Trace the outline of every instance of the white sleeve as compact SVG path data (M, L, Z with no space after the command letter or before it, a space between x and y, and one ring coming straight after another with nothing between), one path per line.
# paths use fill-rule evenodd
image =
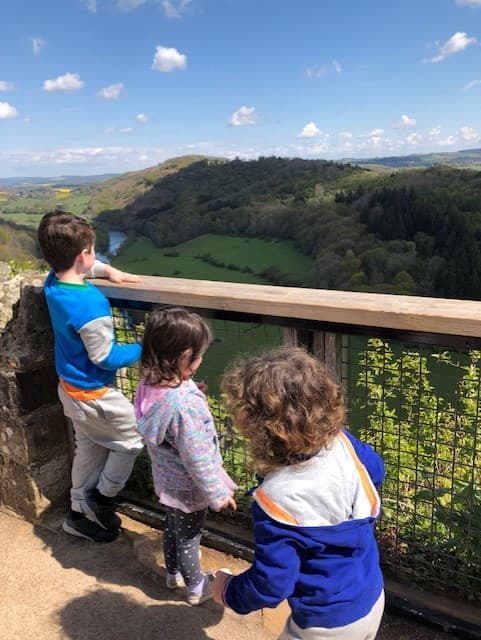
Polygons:
M105 277L105 264L102 262L96 259L91 269L90 270L86 275L87 278L90 278Z

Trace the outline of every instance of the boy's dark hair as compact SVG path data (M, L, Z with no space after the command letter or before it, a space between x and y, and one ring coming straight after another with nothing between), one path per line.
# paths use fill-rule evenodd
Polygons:
M84 249L89 250L93 247L95 240L95 232L87 221L73 214L62 211L54 211L44 215L40 222L37 233L37 237L45 260L56 273L63 272L72 267L77 257Z
M226 405L232 417L235 426L247 439L255 468L262 474L283 466L299 463L328 447L334 438L343 428L345 413L341 389L330 377L321 362L301 348L293 347L282 347L265 354L240 362L229 372L224 375L221 387L226 396Z
M149 385L159 384L163 381L174 381L181 378L178 366L179 359L185 351L192 350L190 363L202 355L212 340L212 334L210 328L199 315L180 307L153 310L147 320L143 340L141 361L145 383Z

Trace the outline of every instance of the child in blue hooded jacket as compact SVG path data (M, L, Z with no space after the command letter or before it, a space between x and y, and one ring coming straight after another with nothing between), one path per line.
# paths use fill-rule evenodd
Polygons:
M384 468L382 460L369 445L362 443L343 428L345 412L340 389L327 375L322 364L301 348L282 348L260 357L256 357L238 365L224 377L223 388L235 426L246 437L256 470L264 478L254 492L252 510L255 540L255 556L251 568L236 577L219 570L214 586L214 599L242 615L266 607L275 607L286 597L292 611L279 640L323 640L329 638L368 640L375 638L384 608L383 582L373 524L380 511L380 502L376 487L383 480Z

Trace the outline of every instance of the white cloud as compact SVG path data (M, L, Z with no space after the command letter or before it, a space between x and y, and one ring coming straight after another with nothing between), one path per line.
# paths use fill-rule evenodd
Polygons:
M97 1L95 0L82 0L83 3L90 12L95 13L97 10Z
M299 138L310 138L315 137L320 135L321 133L320 129L316 126L314 122L309 122L311 123L306 124L302 130L296 137Z
M335 60L333 60L332 63L333 68L336 73L341 73L342 69L341 65Z
M35 55L39 55L42 49L46 44L46 41L40 38L34 38L30 41L32 41L32 50Z
M240 126L253 125L259 118L255 111L255 107L241 106L238 110L233 113L228 123L233 126Z
M456 0L456 4L460 6L467 6L473 8L480 8L481 6L481 0Z
M177 49L173 48L169 48L161 46L157 46L152 65L152 70L168 73L177 70L181 70L185 68L186 64L186 55L179 53Z
M456 144L458 139L454 136L448 136L448 137L444 139L437 142L438 146L452 146Z
M119 132L124 134L129 133L130 133L134 130L132 129L134 128L130 127L119 128Z
M136 116L136 120L140 123L143 124L147 123L150 119L150 117L142 113L140 113Z
M341 65L335 60L330 63L324 64L311 67L306 70L306 74L308 78L316 78L318 79L332 73L341 73L342 69Z
M379 128L373 130L368 134L361 137L367 137L369 138L376 137L376 138L381 136L384 132L384 130Z
M0 81L0 92L12 91L15 90L15 86L13 83L5 81Z
M429 138L432 139L439 137L441 131L441 127L439 124L438 126L432 127L428 133Z
M96 95L101 98L107 100L117 100L120 96L121 93L124 86L123 83L117 83L108 86L98 91Z
M414 146L418 145L422 140L422 136L420 134L416 133L412 133L406 137L406 141L409 145Z
M119 146L107 146L63 148L36 151L16 150L6 150L0 149L0 167L5 175L14 175L11 171L18 171L39 172L44 175L56 175L60 172L64 173L70 170L88 173L115 172L126 170L119 167L120 163L134 169L151 166L172 157L179 155L179 147L166 148L160 147L142 147L118 145ZM220 148L210 155L222 155Z
M437 63L461 51L465 50L468 46L477 42L476 37L467 37L466 32L457 32L446 41L444 45L440 47L438 55L431 58L426 62Z
M193 0L117 0L117 6L120 10L127 11L134 10L150 1L160 4L167 18L180 18L187 10L192 1Z
M12 119L17 118L19 114L16 108L8 103L4 102L0 102L0 120Z
M412 118L405 114L403 114L397 124L397 127L401 128L405 128L416 125L416 119Z
M350 132L346 131L342 131L338 133L338 137L342 139L351 139L353 138L353 134Z
M311 147L311 151L312 153L317 155L322 153L326 153L329 149L329 145L326 141L322 141Z
M122 10L128 11L129 10L133 10L137 8L146 2L148 0L118 0L117 3L118 8Z
M80 80L79 74L66 73L62 76L58 76L57 78L45 80L43 84L43 90L47 92L61 91L66 92L72 92L81 89L85 83Z
M473 128L468 126L464 126L459 129L459 134L461 138L465 141L472 142L478 142L481 138L480 134Z
M468 91L476 86L481 84L481 80L473 80L463 87L463 91Z
M180 18L186 11L192 0L162 0L161 4L164 10L166 17L171 18Z

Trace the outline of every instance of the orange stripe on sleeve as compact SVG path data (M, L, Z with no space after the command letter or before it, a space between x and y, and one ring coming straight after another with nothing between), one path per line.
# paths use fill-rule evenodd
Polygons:
M287 512L280 507L267 495L263 489L257 489L254 494L255 499L265 512L276 520L289 524L299 524L297 520Z
M366 469L359 459L353 445L345 434L341 432L340 434L344 441L350 454L352 457L360 477L363 488L371 505L371 515L375 517L378 513L380 505L379 502L379 498L373 486Z

